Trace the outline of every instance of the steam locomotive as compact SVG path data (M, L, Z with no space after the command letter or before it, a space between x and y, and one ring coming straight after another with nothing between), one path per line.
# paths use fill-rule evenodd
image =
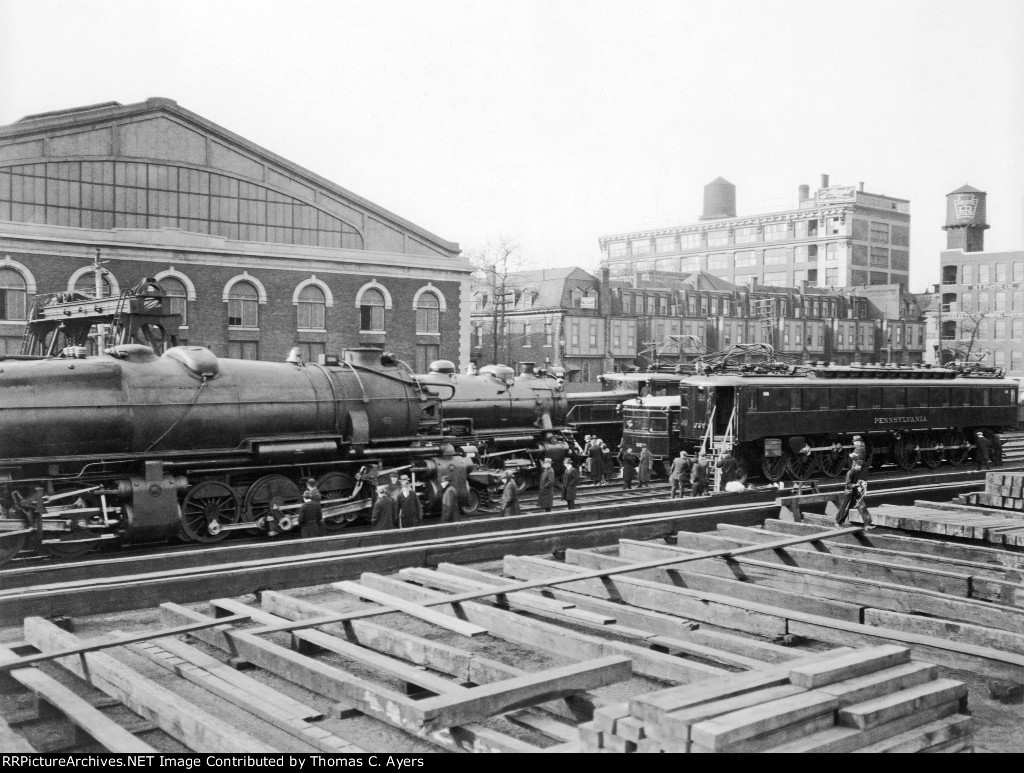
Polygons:
M623 404L623 445L648 449L663 465L684 450L690 453L703 450L718 456L730 451L754 474L773 482L787 477L804 480L817 474L835 478L847 469L854 435L861 435L868 464L891 463L902 469L962 464L971 456L977 431L999 444L998 432L1015 425L1019 384L995 370L858 365L797 367L780 363L732 368L707 369L679 379L678 394L639 397Z
M353 349L322 364L280 363L223 359L198 346L173 346L159 356L148 346L123 342L94 357L72 348L69 356L1 361L0 370L0 565L28 546L56 556L77 556L107 539L133 544L180 539L215 543L232 531L261 529L271 534L291 529L302 498L298 481L315 477L323 499L325 520L352 521L368 513L373 482L380 474L407 469L414 475L427 512L440 508L440 477L448 474L471 512L493 482L495 469L514 468L530 473L541 455L560 461L572 448L572 430L564 424L569 407L560 380L547 373L491 366L474 375L458 375L452 362L436 361L427 374L414 375L406 366L378 349Z

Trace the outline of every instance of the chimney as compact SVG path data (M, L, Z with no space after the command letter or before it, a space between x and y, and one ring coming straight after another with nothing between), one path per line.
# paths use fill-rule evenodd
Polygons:
M829 188L829 174L821 174L821 188Z
M810 189L809 185L804 184L799 186L798 190L798 194L799 202L807 201L810 197Z
M859 192L864 192L864 182L859 182L858 184L858 188Z

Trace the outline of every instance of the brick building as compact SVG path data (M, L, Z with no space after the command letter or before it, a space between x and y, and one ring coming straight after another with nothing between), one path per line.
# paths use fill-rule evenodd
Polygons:
M947 210L944 228L947 233L947 249L941 253L941 281L935 301L929 304L929 317L935 331L942 361L963 359L1005 369L1009 376L1024 377L1024 251L988 252L984 250L984 231L989 228L986 211L987 194L967 184L947 195Z
M183 318L183 342L207 346L220 356L281 360L297 345L308 362L346 347L372 345L388 349L420 371L435 358L469 362L469 268L457 246L163 98L130 105L110 103L26 117L0 129L0 353L19 351L26 315L35 294L78 290L92 295L96 282L93 259L98 249L103 261L102 292L116 294L148 276L159 279Z
M494 303L492 287L476 286L473 314L473 358L479 364L531 361L563 367L571 389L597 388L596 376L600 373L678 363L708 352L721 351L739 343L768 343L779 355L798 361L921 363L925 349L924 324L913 298L907 296L900 285L869 287L871 296L858 290L833 290L811 287L791 288L751 285L739 286L705 272L689 274L649 271L633 275L628 281L611 279L606 269L601 280L577 267L515 273L507 279L505 305Z
M860 186L830 186L827 174L822 176L822 186L811 196L809 185L800 186L796 208L758 215L737 216L735 186L720 177L705 187L704 214L698 222L679 226L615 234L598 238L603 260L607 265L612 279L625 279L634 274L649 271L705 272L742 286L755 279L761 286L798 287L804 282L811 286L840 288L861 285L899 284L906 287L909 275L909 201L867 192Z

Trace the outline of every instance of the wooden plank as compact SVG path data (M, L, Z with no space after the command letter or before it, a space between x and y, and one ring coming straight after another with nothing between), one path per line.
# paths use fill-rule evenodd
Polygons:
M460 683L352 643L344 639L316 630L299 630L292 633L293 638L311 644L316 647L339 655L368 667L393 679L415 685L419 688L438 694L466 691ZM252 617L253 621L263 625L276 625L285 619L230 599L216 599L210 603L217 608L240 614L242 609Z
M539 713L531 709L510 712L504 715L504 718L515 724L532 729L554 740L564 743L574 742L578 741L579 735L575 727L564 723L544 714ZM550 752L550 749L545 749L544 752Z
M859 703L932 681L937 678L937 667L931 664L912 661L907 663L818 688L819 692L825 692L838 698L843 706Z
M152 747L112 720L88 702L48 675L33 666L10 671L10 677L57 709L75 725L108 751L126 753L150 753L155 751ZM0 645L0 657L16 657L15 653ZM0 744L6 752L6 744Z
M857 750L857 753L916 753L944 743L956 740L970 740L974 732L974 719L969 716L956 714L907 731Z
M516 584L513 580L458 564L448 563L442 563L437 566L436 570L440 573L499 587ZM574 605L567 602L560 602L554 599L547 599L536 594L506 594L510 595L523 595L533 600L539 598L546 601L553 607L564 609L572 609Z
M861 729L868 729L894 721L913 713L922 711L965 698L967 694L967 689L963 682L941 678L933 681L861 703L847 706L839 710L837 717L839 725Z
M474 751L534 752L536 747L476 724L441 732L426 731L423 727L422 714L415 701L400 693L368 682L338 668L263 640L248 633L221 626L197 631L191 635L215 646L228 649L249 662L316 693L353 706L363 713L405 730L448 749ZM164 615L174 620L210 620L206 616L175 604L164 604L160 606Z
M813 719L826 714L831 718L840 705L837 699L829 695L811 692L797 694L765 702L694 724L690 729L690 737L693 742L718 750L741 741L778 730L783 727Z
M705 656L724 664L753 668L762 666L767 663L785 662L799 657L799 650L723 632L714 632L701 628L688 619L651 610L647 610L590 597L568 591L554 589L549 592L555 597L571 602L580 608L617 615L623 623L647 630L657 636L666 636L686 642L693 648L692 654Z
M847 647L836 650L804 656L786 665L773 666L756 671L728 675L698 684L670 687L630 699L630 714L656 726L665 714L716 701L723 700L736 696L789 684L789 667L833 657L841 652L847 652Z
M733 578L738 576L764 586L859 603L868 606L891 609L895 611L925 613L1015 631L1024 630L1024 609L952 596L934 591L855 577L841 577L818 571L771 564L746 558L727 561L719 559L708 560L696 565L695 570L703 574ZM671 546L622 540L620 544L620 552L626 560L634 561L641 557L671 554L681 550ZM694 554L681 551L682 555L689 557Z
M213 752L272 753L275 749L190 703L131 669L123 663L104 653L95 651L83 652L81 648L86 645L74 636L42 618L29 617L24 622L25 638L40 651L56 654L72 650L80 653L72 656L60 656L56 662L123 703L131 710L152 722L194 751ZM197 633L208 627L191 629Z
M567 628L524 617L515 613L480 604L460 603L458 612L452 608L449 614L458 614L487 628L492 635L564 656L569 651L577 657L590 659L608 655L622 655L632 658L635 673L680 683L687 683L726 673L723 669L682 659L621 642L607 640L578 633ZM439 605L445 598L458 598L403 583L395 579L367 573L361 577L361 583L422 603L429 602Z
M201 629L204 626L192 625L165 630L112 638L107 640L95 641L83 641L77 646L54 652L47 652L20 657L13 654L0 660L0 673L14 669L67 656L98 651L103 649L165 637L178 635ZM241 618L235 621L224 622L246 622Z
M1009 570L1024 570L1024 554L990 547L961 544L901 535L881 534L877 531L834 537L824 540L825 544L861 545L874 548L904 552L953 560L960 560L988 564L995 567L1003 567ZM805 536L818 532L819 527L770 519L764 522L764 528L772 533Z
M788 743L766 750L771 753L845 753L852 752L913 728L919 727L958 713L959 702L955 701L937 707L906 716L894 722L865 730L849 727L838 726L794 740Z
M803 568L828 573L832 575L867 579L931 590L965 598L969 597L971 588L970 574L961 572L954 572L947 569L913 567L861 557L848 557L826 553L797 549L805 546L794 546L795 549L779 549L757 556L760 562ZM677 534L677 547L691 550L704 550L733 545L763 544L771 540L771 535L761 540L738 536L730 533L728 537L719 536L724 532L720 531L714 534ZM742 564L747 559L739 559Z
M605 615L597 615L554 600L547 599L535 593L520 592L494 596L493 603L503 608L527 611L542 617L559 620L572 620L588 626L599 625L612 625L616 623L616 618ZM441 590L452 592L462 592L486 588L494 583L486 583L448 574L441 571L417 568L399 570L399 576Z
M575 567L534 559L515 557L505 557L505 572L520 577L527 577L547 580L551 579L580 578L568 586L574 591L599 598L619 600L638 607L674 614L724 627L770 637L777 637L786 634L785 617L780 614L772 615L752 610L752 603L719 594L705 593L621 575L610 576L604 580L588 577L588 573Z
M265 696L249 693L240 687L180 658L162 647L160 643L168 640L158 640L128 645L129 649L147 658L161 667L207 690L225 700L321 750L333 753L345 752L356 753L364 750L347 741L309 723L306 719L295 714L281 704L268 700Z
M412 604L373 589L366 588L349 580L331 584L333 587L361 598L381 604L390 611L398 610L416 618L442 627L459 634L471 637L486 634L487 630L479 626L465 623L461 620L439 613L416 604Z
M699 573L699 567L676 568L671 566L630 573L630 578L670 584L697 592L705 591L736 599L785 608L856 622L860 620L862 607L833 599L823 599L805 594L792 593L776 588L767 588L747 582ZM629 565L631 560L576 550L570 558L570 551L566 551L566 562L589 568Z
M961 622L932 617L925 617L886 610L868 609L864 613L864 624L932 637L949 640L1012 653L1024 653L1024 635Z
M692 725L726 714L779 699L805 693L807 689L790 684L780 684L776 686L736 695L716 701L712 701L688 708L662 714L658 723L662 738L670 738L676 741L691 741L690 732Z
M690 747L690 753L763 753L778 745L790 742L833 726L834 718L832 713L824 713L813 717L780 727L772 731L734 743L723 748L716 749L693 742Z
M601 658L551 669L503 681L470 688L463 692L427 698L417 702L417 707L423 711L423 725L426 730L439 730L485 719L497 714L537 703L558 699L577 692L594 689L628 679L632 674L631 661L625 656L607 656Z
M524 670L445 644L386 628L372 621L356 620L343 624L328 624L319 628L326 633L345 638L352 642L451 676L459 681L477 684L488 683L526 674ZM261 596L261 605L269 612L287 619L324 617L331 612L329 608L272 591L265 591ZM544 710L572 720L591 720L596 706L602 705L605 700L593 695L580 693L567 701L557 701L541 705Z
M164 638L154 641L158 646L187 662L204 670L258 698L276 710L284 711L296 717L306 720L318 720L324 717L323 713L317 709L306 705L252 678L180 640L172 638Z
M910 651L905 647L893 645L882 645L856 651L822 662L795 667L790 672L790 683L809 689L821 687L910 662Z
M818 552L854 558L860 558L915 568L950 571L973 578L984 577L1017 584L1023 580L1021 571L1002 566L996 566L986 563L891 549L885 549L844 541L840 538L794 546L786 549L787 554L793 551ZM763 543L775 539L775 533L762 529L721 524L718 528L718 532L738 541ZM853 541L857 539L857 535L850 535Z

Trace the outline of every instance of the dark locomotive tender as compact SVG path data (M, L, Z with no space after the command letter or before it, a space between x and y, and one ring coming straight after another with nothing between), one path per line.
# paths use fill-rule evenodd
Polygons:
M472 376L458 375L450 361L435 362L429 374L413 375L405 365L376 349L354 349L327 364L278 363L223 359L198 346L172 347L159 357L147 345L120 344L95 357L84 357L80 346L68 356L0 361L0 564L27 545L56 556L78 556L106 538L141 544L179 537L200 542L220 541L229 531L262 529L272 534L289 529L301 498L299 481L314 476L323 495L325 517L349 521L367 513L372 486L366 484L385 470L409 469L415 474L427 511L439 508L441 475L450 474L470 510L493 477L486 468L519 465L529 471L541 454L560 459L570 450L570 431L563 424L567 408L561 382L546 374L494 367Z
M625 403L623 445L649 448L657 460L670 459L684 449L690 452L731 440L735 454L771 482L787 476L803 480L818 472L834 478L845 470L853 434L861 435L866 444L869 464L893 463L906 470L921 464L933 468L947 462L955 466L968 460L977 430L998 441L997 432L1015 425L1018 383L993 372L978 374L937 367L816 367L803 373L784 367L773 373L755 371L689 376L680 380L679 396L645 397Z

